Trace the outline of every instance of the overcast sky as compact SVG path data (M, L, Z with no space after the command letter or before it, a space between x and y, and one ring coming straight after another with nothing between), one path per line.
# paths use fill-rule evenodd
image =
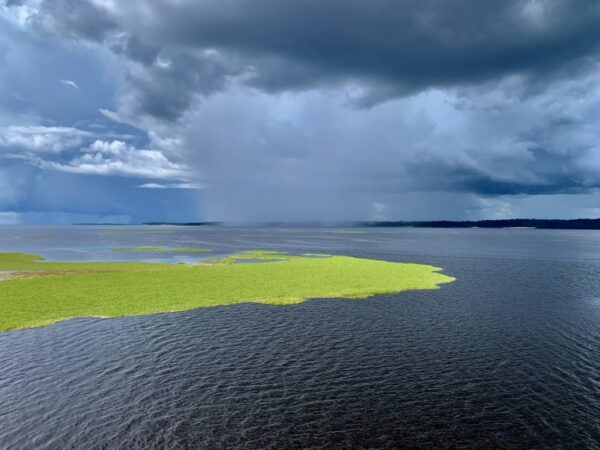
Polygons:
M561 218L600 217L600 1L591 0L261 0L0 0L0 223L43 223L225 220L235 222L287 220L409 220L538 217Z

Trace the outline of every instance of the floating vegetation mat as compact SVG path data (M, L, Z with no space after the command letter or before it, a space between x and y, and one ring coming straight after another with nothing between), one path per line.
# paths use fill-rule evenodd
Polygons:
M113 252L128 253L187 253L195 253L210 252L210 249L202 248L178 248L156 247L138 247L134 248L122 248L114 249Z
M426 265L398 263L342 256L293 256L282 252L259 251L243 253L193 264L172 264L125 262L48 262L39 256L19 253L0 253L0 271L12 272L0 276L0 331L4 331L43 326L78 317L93 317L104 318L173 312L208 307L251 302L276 305L296 304L312 298L365 298L380 294L386 294L412 290L435 289L441 284L451 282L454 278L439 273L440 269ZM245 261L254 263L248 264L237 264Z

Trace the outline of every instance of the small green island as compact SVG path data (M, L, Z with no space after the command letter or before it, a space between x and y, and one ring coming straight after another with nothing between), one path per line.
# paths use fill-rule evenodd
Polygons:
M202 248L178 248L156 247L136 247L134 248L123 248L113 249L113 252L122 253L197 253L210 252L210 249Z
M169 264L142 262L49 262L39 256L19 253L0 253L0 289L0 331L6 331L44 326L73 318L88 317L106 318L174 312L200 308L254 302L275 305L297 304L312 298L367 298L375 295L438 288L440 284L452 282L455 278L439 273L440 269L429 265L399 263L343 256L311 255L293 256L282 252L256 251L238 254L193 264Z
M137 231L111 231L102 233L104 235L102 236L111 237L132 236L137 236L141 235L141 233Z

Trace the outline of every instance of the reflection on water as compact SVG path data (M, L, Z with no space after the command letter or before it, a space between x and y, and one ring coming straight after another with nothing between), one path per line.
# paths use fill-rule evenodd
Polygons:
M44 328L0 334L0 448L354 448L418 447L511 448L599 448L600 432L600 233L577 231L384 229L355 234L314 229L166 228L136 227L137 235L104 235L116 227L22 228L0 228L0 251L25 251L65 260L141 260L180 261L180 255L118 254L111 250L123 246L211 247L215 252L191 257L194 261L242 250L280 250L293 252L328 253L438 265L459 280L438 290L406 293L363 300L316 300L288 308L250 304L152 316L105 320L79 319ZM47 239L28 239L32 235L52 236Z

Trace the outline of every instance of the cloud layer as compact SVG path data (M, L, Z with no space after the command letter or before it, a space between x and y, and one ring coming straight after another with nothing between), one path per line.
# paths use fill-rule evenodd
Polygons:
M51 118L47 104L29 101L23 89L12 89L11 109L25 116L27 123L9 123L0 129L0 154L22 157L39 168L80 174L137 178L136 185L154 192L202 186L201 207L206 219L266 220L474 218L523 214L536 198L557 198L556 216L583 215L568 208L573 196L594 196L600 185L600 88L600 3L590 0L461 0L455 3L441 0L288 0L230 1L152 0L125 3L114 0L27 0L5 2L2 19L13 28L4 38L9 44L21 35L25 53L38 54L43 46L53 45L52 52L69 61L88 58L104 70L62 72L52 66L54 90L61 88L65 105L48 96L48 104L58 111ZM0 33L0 56L30 75L31 70L3 45ZM123 132L135 134L134 142L106 135ZM102 132L88 128L95 121L108 128ZM87 101L96 116L78 109ZM108 89L112 95L97 96L97 92ZM5 84L19 86L10 76Z
M378 0L371 2L356 0L289 1L261 0L249 7L244 0L233 0L229 2L150 0L127 5L112 0L100 1L43 0L28 10L27 22L33 27L77 41L101 43L137 67L129 67L127 75L128 88L120 106L124 112L146 114L165 119L177 118L192 105L194 96L226 89L233 80L269 92L312 89L330 86L343 86L350 91L349 101L360 106L372 106L382 101L405 96L428 89L472 85L519 74L524 83L523 92L542 89L553 81L595 67L600 39L600 5L592 0L496 0L484 3L470 0L449 3L442 0Z

